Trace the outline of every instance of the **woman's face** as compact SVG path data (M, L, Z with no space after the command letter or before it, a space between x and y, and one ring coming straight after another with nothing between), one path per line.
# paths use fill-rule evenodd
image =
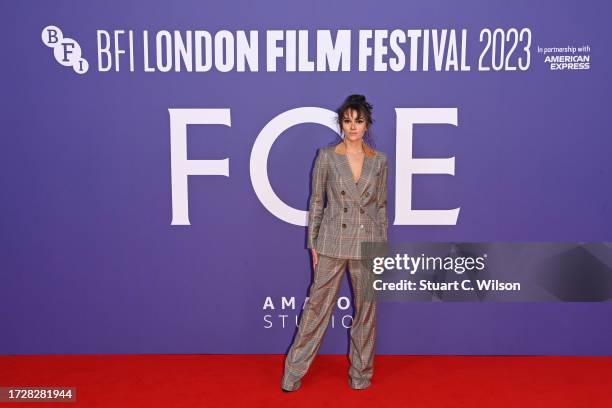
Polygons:
M358 141L362 140L367 130L367 123L365 117L355 110L349 109L344 112L342 119L342 130L344 134L345 139L352 141Z

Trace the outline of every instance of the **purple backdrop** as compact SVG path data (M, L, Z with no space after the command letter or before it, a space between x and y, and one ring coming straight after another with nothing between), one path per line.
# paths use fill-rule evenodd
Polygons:
M306 228L282 222L263 207L250 184L249 163L252 146L261 129L277 115L295 107L312 106L333 109L350 93L364 93L374 104L376 146L390 157L389 198L390 222L395 215L395 107L457 107L458 126L416 126L413 153L418 157L455 157L455 176L415 176L413 190L413 208L442 209L462 207L456 226L390 226L389 239L396 241L610 241L612 228L609 155L611 150L608 5L573 2L429 1L414 2L220 2L185 1L152 6L144 1L1 3L0 14L5 36L1 69L2 89L0 275L0 354L93 353L285 353L296 328L293 321L306 294L312 276L305 246ZM260 72L152 73L96 70L96 30L260 30L260 49L267 29L390 29L430 28L469 29L471 72L359 72L355 65L350 72L265 72L265 57L260 59ZM378 354L612 354L611 302L591 303L381 303L379 310ZM189 179L190 226L172 226L169 108L231 108L231 126L189 126L189 159L230 159L230 177L194 176ZM317 148L332 142L334 133L320 125L308 124L287 129L272 147L267 170L276 194L293 207L307 209L309 174ZM531 66L527 71L477 72L478 34L484 28L529 27L533 33ZM90 69L82 76L56 62L52 51L41 42L41 29L52 24L79 42ZM590 45L591 69L584 71L551 71L535 47ZM351 311L338 309L321 351L338 354L347 351L347 332L338 322ZM295 297L297 309L281 308L281 297ZM263 307L268 296L276 309ZM348 295L345 278L342 295Z

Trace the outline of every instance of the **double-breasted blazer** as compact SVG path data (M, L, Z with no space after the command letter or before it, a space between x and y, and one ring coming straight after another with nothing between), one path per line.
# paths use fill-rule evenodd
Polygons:
M388 168L386 155L370 148L364 144L365 156L359 181L355 183L347 156L343 150L338 154L334 146L319 149L313 170L312 181L312 193L309 203L308 236L307 248L315 248L318 254L345 259L363 259L360 246L364 242L386 242L388 225L387 212L387 180Z

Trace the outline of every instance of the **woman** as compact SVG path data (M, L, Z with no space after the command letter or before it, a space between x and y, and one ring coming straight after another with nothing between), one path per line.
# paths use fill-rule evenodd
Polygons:
M313 171L312 192L309 209L308 246L312 253L312 260L315 271L308 301L305 306L299 326L298 332L286 358L281 388L285 391L293 391L298 389L319 348L330 318L344 271L348 263L351 282L354 294L354 314L350 334L350 357L349 384L352 389L364 389L369 387L373 373L376 327L376 302L371 283L372 274L367 267L367 254L362 253L362 242L385 242L387 238L387 159L385 154L374 150L364 142L364 137L368 137L372 119L372 107L363 95L350 95L337 111L339 124L344 139L337 145L319 150Z

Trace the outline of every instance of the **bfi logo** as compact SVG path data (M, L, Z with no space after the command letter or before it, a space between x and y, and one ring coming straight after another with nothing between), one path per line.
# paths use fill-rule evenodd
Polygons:
M415 124L449 124L457 127L457 108L396 108L396 155L395 214L394 225L456 225L460 207L448 210L412 210L412 176L416 174L438 174L455 175L455 158L414 158L412 150L413 130ZM188 176L220 175L229 177L229 158L218 160L187 160L187 125L220 125L231 126L230 109L170 109L169 111L170 121L172 201L172 218L171 225L190 225L188 213ZM335 112L320 107L301 107L284 112L275 117L261 130L254 143L250 158L250 175L253 188L262 205L272 214L285 222L299 226L307 226L308 212L291 207L281 200L272 189L267 172L268 157L273 143L284 131L293 126L305 123L321 124L338 133L339 129L333 119Z
M43 29L41 35L42 42L47 46L53 49L54 56L57 62L64 66L72 67L76 73L83 74L87 72L89 68L89 64L82 56L81 48L77 41L70 38L64 37L62 31L58 27L50 25Z

